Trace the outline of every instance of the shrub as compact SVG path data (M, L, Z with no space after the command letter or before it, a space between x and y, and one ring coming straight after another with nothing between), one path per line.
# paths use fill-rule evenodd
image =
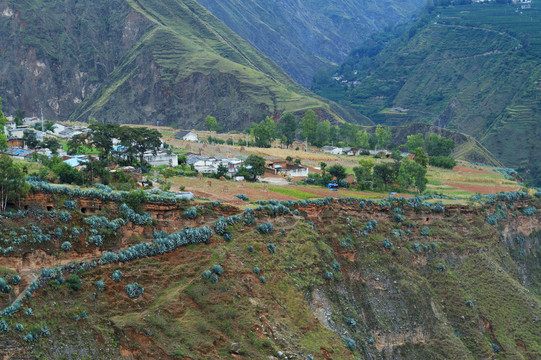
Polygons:
M77 206L75 201L71 200L66 200L64 203L64 208L65 208L69 210L76 210Z
M492 342L491 347L492 347L494 352L497 353L501 352L500 351L500 347L497 344L493 343Z
M59 211L58 214L58 219L63 222L65 223L69 223L70 222L72 218L69 212L65 211Z
M450 169L454 168L456 166L456 162L452 157L446 156L431 156L429 159L429 164L432 166L443 168Z
M97 291L104 291L105 289L105 285L103 280L96 281L94 285Z
M469 300L466 302L466 306L471 307L473 307L474 306L473 301Z
M258 231L262 234L268 234L272 233L274 229L272 224L270 223L266 223L264 224L260 224L257 228Z
M24 336L23 340L27 342L37 342L38 340L38 336L37 334L33 332L29 332Z
M223 274L223 267L220 265L214 265L211 269L211 270L214 274L219 275L219 276Z
M112 274L111 276L112 280L116 282L120 282L122 278L123 272L119 270L115 270Z
M266 282L266 280L264 276L260 276L259 279L261 283L265 284Z
M389 250L393 248L393 246L392 242L390 242L388 238L385 238L383 242L382 241L382 246L387 249L389 249Z
M125 286L125 288L126 292L130 298L134 299L138 298L142 296L144 292L144 288L136 282L133 283Z
M273 254L276 252L276 246L272 243L271 243L267 245L267 248L270 253Z
M209 270L205 270L204 272L203 270L202 277L206 279L210 279L212 275L212 272Z
M47 337L51 334L50 333L47 327L44 324L44 326L40 328L40 335L46 337Z
M20 283L21 279L21 277L20 276L16 274L17 275L12 276L10 280L11 284L14 285L18 285Z
M261 274L260 273L260 269L258 267L254 267L253 270L253 272L257 275Z
M347 348L351 351L354 351L356 349L356 345L354 340L350 338L345 338L344 340Z
M356 325L356 321L352 318L347 318L345 321L346 324L350 327L355 327Z
M218 283L218 275L213 273L211 276L210 280L212 281L210 282L214 284Z
M330 272L325 272L324 277L323 275L324 279L329 280L333 279L334 275L333 273L329 271Z
M14 326L14 328L16 331L23 332L24 330L24 326L20 323L16 323Z
M197 216L198 216L196 207L190 207L183 212L182 215L183 218L192 219L192 220L197 218Z
M87 315L86 311L82 311L80 316L82 320L83 319L87 319L88 316Z
M9 331L9 327L7 322L3 320L0 320L0 334L5 333L7 333Z
M430 229L427 227L423 227L421 230L420 234L423 236L429 236L430 234Z
M223 236L226 232L227 222L225 218L224 217L220 217L214 224L213 227L217 234Z
M526 216L530 216L535 215L538 211L535 206L531 206L527 208L522 210L522 213Z
M333 262L331 266L332 266L332 268L336 271L340 271L341 267L339 263L337 262Z
M253 253L255 249L254 248L251 244L248 248L248 251L251 253Z
M68 277L67 282L67 286L72 290L76 291L80 289L82 284L82 282L80 278L76 274L72 274Z
M69 252L71 250L72 246L72 244L68 241L66 241L61 244L61 249L65 252Z
M444 272L446 270L446 266L442 264L438 264L440 265L437 265L436 269L441 272Z
M242 194L235 194L237 195L233 195L241 200L245 201L249 201L249 199L246 195Z
M27 308L25 311L25 315L28 316L33 316L34 314L32 308Z
M6 280L2 278L0 278L0 292L6 293L10 293L12 289L12 287L11 286L7 284Z
M232 241L233 237L231 233L225 233L223 236L224 240L227 242L228 242Z

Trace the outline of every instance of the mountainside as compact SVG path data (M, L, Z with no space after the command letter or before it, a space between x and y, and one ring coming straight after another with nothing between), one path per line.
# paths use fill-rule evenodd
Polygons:
M278 66L247 43L196 2L192 0L140 0L82 1L0 0L0 37L1 41L0 88L7 114L19 108L38 113L41 106L46 117L62 120L86 121L90 115L106 122L149 124L161 123L186 128L203 128L206 115L216 116L225 129L242 129L253 120L260 121L264 116L289 111L294 112L314 108L321 116L337 122L338 118L329 105L292 81ZM371 123L367 119L350 112L337 109L347 120Z
M517 6L492 4L477 4L434 9L399 39L388 43L381 52L356 51L335 74L323 79L319 77L313 88L319 94L352 106L377 122L396 125L414 122L425 122L452 129L474 136L507 166L516 168L531 180L541 182L540 135L541 61L541 8L534 2L529 9L517 10Z
M40 357L109 359L128 358L194 359L371 359L376 360L437 359L539 359L541 355L541 309L539 265L541 232L540 201L522 192L477 197L473 205L447 205L425 198L388 198L380 202L355 198L262 202L260 207L244 210L212 201L179 202L156 195L143 207L147 214L137 215L127 205L118 206L125 196L105 189L82 190L43 185L24 202L29 210L1 217L3 254L0 258L0 276L11 284L8 293L2 289L0 318L4 319L0 341L4 356L13 359Z
M385 1L365 0L323 0L307 1L295 0L291 1L221 0L200 0L198 1L238 34L276 62L295 80L302 85L309 87L314 73L320 67L342 62L353 48L369 35L408 18L424 5L424 0Z

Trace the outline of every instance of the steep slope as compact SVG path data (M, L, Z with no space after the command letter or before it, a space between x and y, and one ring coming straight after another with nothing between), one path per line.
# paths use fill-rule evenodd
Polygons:
M234 0L200 0L198 1L238 34L276 62L295 80L302 85L309 87L314 73L320 67L342 62L353 48L370 34L382 30L387 26L408 18L425 3L421 0L394 1L354 0L278 1L268 1L264 2L253 0L244 1Z
M18 108L38 112L41 106L46 117L85 122L91 115L101 121L127 123L180 125L185 128L203 128L203 119L208 115L216 116L226 129L241 129L253 120L259 120L268 114L278 114L284 111L303 111L309 108L318 109L322 117L338 121L338 117L330 110L331 106L296 84L275 64L252 47L193 0L180 1L176 0L50 1L27 0L21 1L1 0L0 5L0 37L2 41L2 57L0 79L0 91L3 95L6 111L13 112ZM355 114L344 111L349 120L355 121Z
M329 79L314 85L313 89L320 94L354 107L377 122L400 124L415 122L425 122L452 129L474 136L507 166L518 168L526 176L541 182L540 171L541 159L538 155L541 150L540 135L540 121L541 37L538 30L541 25L541 12L535 2L530 10L518 11L516 6L489 4L468 5L437 9L427 15L398 40L387 45L384 50L372 57L358 52L335 74L337 80Z
M13 359L34 357L115 359L120 357L178 359L267 359L271 356L306 359L311 355L316 359L538 359L541 355L541 308L539 266L541 225L540 202L522 192L480 198L474 206L445 205L420 199L388 198L381 203L350 198L265 203L258 209L245 211L211 202L172 203L157 196L143 207L154 220L117 210L121 195L92 189L84 194L79 190L57 190L45 185L42 193L35 193L24 203L31 209L2 218L3 244L11 246L0 259L0 275L12 282L16 271L24 277L8 294L0 293L3 308L20 295L19 307L0 313L9 328L0 338L4 354ZM145 288L140 297L126 291L126 286L136 282ZM66 210L65 197L76 199L75 210ZM196 218L184 215L190 206L196 206ZM92 243L91 234L104 238L99 247ZM59 246L69 240L73 247L67 251ZM28 296L21 296L34 278ZM123 272L120 278L111 277L116 270ZM30 226L28 219L40 219Z

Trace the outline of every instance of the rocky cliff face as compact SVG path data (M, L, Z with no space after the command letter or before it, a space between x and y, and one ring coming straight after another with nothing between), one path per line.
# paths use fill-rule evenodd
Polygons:
M196 2L192 0L180 2L173 0L53 1L26 1L0 0L0 36L2 40L0 70L0 94L3 98L5 112L14 113L18 108L37 115L42 107L46 118L63 120L86 121L91 116L106 122L171 125L199 129L204 127L204 118L208 115L216 116L225 129L241 129L254 120L259 121L267 115L304 110L308 108L318 109L337 121L339 117L329 105L292 81L277 65L254 49ZM360 116L346 112L348 120L370 122Z

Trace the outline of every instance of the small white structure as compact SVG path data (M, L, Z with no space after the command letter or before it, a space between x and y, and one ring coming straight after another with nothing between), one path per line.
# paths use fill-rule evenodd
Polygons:
M343 151L342 148L331 146L323 146L321 149L323 152L331 154L338 155L342 154Z
M275 174L285 174L290 177L307 177L309 173L309 169L296 163L291 163L287 161L276 161L278 162L273 162L267 165L270 169L274 170Z
M153 166L159 166L164 165L172 167L178 166L178 155L164 151L160 151L155 154L149 151L143 155L144 160L149 164Z
M180 139L178 140L191 141L195 142L199 141L198 136L196 133L189 131L179 131L176 135L175 133L175 138Z
M224 158L220 159L213 157L207 158L201 157L197 157L195 162L193 162L194 169L199 172L204 174L215 173L218 171L218 168L221 164L227 168L227 175L234 176L237 172L242 163L242 161L238 159L234 159Z
M58 135L65 130L66 130L66 126L63 125L58 123L56 123L54 124L53 133L56 135Z

